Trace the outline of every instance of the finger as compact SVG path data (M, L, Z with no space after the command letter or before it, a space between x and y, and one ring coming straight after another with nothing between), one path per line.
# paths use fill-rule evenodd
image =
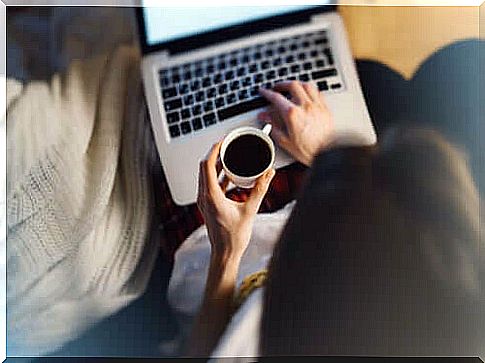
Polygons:
M326 96L325 98L323 91L322 94L321 92L319 96L320 102L320 103L324 108L325 109L328 111L329 110L328 107L326 100Z
M311 101L310 97L307 93L303 87L301 82L295 81L283 81L276 84L273 88L275 91L282 92L289 92L291 96L293 101L298 105L302 105Z
M218 182L216 166L220 150L221 142L217 142L219 143L214 144L206 159L204 163L204 175L206 184L206 189L211 192L215 192L216 190L220 190Z
M265 121L269 120L271 119L271 115L270 112L266 111L261 111L257 116L258 120Z
M197 205L201 212L203 212L203 208L205 191L205 183L203 162L201 161L199 164L198 185Z
M220 158L219 156L216 163L216 170L217 176L219 176L223 168L221 159Z
M270 169L257 180L255 185L250 194L246 202L246 207L250 213L257 213L257 212L273 178L275 174L275 169Z
M290 140L288 136L285 131L280 129L277 125L273 125L272 134L271 132L272 138L274 138L277 144L282 147L286 150L290 151L288 150L291 144Z
M307 83L303 83L302 86L305 91L308 95L311 100L315 102L319 102L321 101L320 94L316 86L313 82L305 82Z
M229 178L225 175L224 175L220 183L221 190L226 194L227 188L230 182Z
M273 109L272 107L270 111L265 111L258 114L258 120L262 122L263 123L268 123L272 124L272 126L280 128L281 130L285 130L286 128L285 122L281 120L281 117Z
M260 94L265 98L273 105L280 115L284 117L288 110L292 107L296 105L290 101L280 93L276 92L266 89L260 87L259 90Z

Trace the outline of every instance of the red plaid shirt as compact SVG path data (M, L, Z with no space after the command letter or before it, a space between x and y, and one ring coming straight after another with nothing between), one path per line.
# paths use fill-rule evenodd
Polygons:
M169 260L173 260L174 255L177 249L186 238L197 228L204 223L203 219L195 203L187 206L179 206L174 203L171 196L166 179L160 166L154 173L154 188L155 206L157 217L157 221L162 237L161 245L162 251ZM294 199L302 183L306 168L303 164L295 163L278 170L271 184L267 194L260 208L260 213L267 213L275 211L279 209L289 202ZM248 191L236 188L228 192L227 196L233 200L244 201L248 195Z

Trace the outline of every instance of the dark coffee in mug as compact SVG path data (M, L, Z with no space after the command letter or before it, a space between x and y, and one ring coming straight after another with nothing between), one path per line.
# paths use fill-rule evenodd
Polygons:
M243 177L249 177L257 175L264 171L268 167L271 162L272 158L271 148L265 140L258 136L253 134L244 134L237 137L228 144L224 156L224 162L227 168L234 174Z

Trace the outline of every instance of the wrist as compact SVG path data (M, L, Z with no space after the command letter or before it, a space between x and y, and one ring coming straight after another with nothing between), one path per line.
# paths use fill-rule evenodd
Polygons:
M221 248L219 249L213 249L211 255L210 261L211 265L219 266L224 269L230 268L235 266L239 266L240 261L242 256L241 252L233 250L229 248Z

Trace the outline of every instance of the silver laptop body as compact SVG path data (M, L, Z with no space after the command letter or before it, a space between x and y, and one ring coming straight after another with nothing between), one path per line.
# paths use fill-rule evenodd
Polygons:
M376 135L363 96L342 20L334 6L321 6L277 15L273 17L220 29L200 35L194 35L159 44L148 44L146 20L143 13L146 9L139 9L138 19L143 52L142 75L154 136L165 175L174 201L181 206L196 202L199 161L204 158L212 144L221 139L233 129L245 125L260 126L255 117L266 105L257 92L259 86L268 87L281 80L292 80L313 81L324 94L328 104L333 113L339 142L343 145L367 145L375 143ZM284 151L277 149L276 167L280 168L294 162Z

